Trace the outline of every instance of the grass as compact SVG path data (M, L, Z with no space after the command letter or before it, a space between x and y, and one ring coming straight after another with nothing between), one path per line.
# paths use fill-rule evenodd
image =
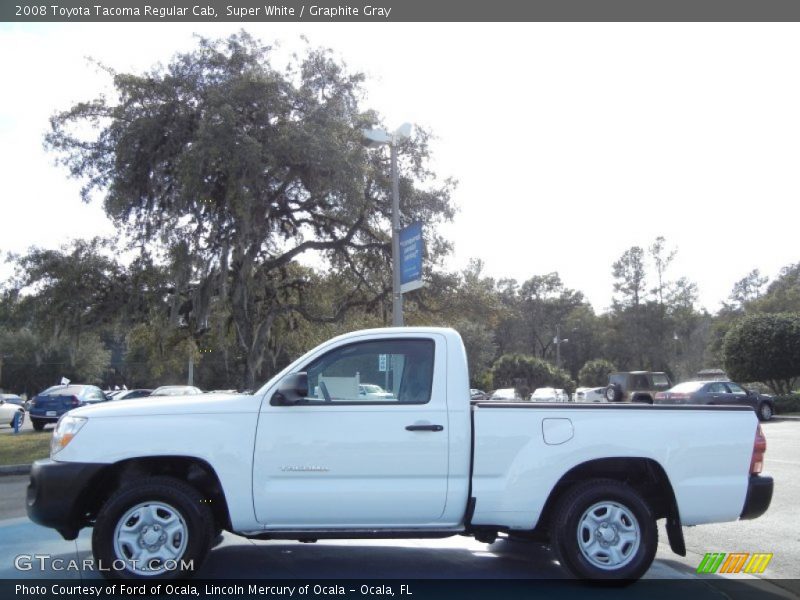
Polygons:
M15 434L11 433L0 435L0 466L23 464L29 464L38 459L48 457L52 432L48 431L42 432L26 431Z

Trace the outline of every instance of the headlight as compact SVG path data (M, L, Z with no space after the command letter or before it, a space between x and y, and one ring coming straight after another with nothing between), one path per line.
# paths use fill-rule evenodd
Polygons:
M51 441L51 450L50 455L52 457L69 444L71 440L75 437L87 421L87 418L70 416L67 414L60 418L53 433Z

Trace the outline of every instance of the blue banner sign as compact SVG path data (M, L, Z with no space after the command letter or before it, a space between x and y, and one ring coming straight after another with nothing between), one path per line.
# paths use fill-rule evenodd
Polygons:
M420 288L423 284L422 279L422 264L423 250L422 227L420 223L415 223L403 228L400 232L400 259L401 281L401 293L403 293Z

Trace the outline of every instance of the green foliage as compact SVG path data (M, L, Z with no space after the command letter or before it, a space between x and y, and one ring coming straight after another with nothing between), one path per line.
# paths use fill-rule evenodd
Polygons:
M607 360L603 359L595 359L585 363L579 372L578 379L580 385L587 387L600 387L608 384L608 377L610 373L617 370L614 364Z
M731 379L746 381L759 381L769 386L776 394L788 394L793 388L795 382L800 375L800 313L780 313L746 316L734 324L725 336L723 346L724 366Z
M3 357L0 379L0 389L17 393L23 393L31 396L45 388L60 382L62 377L66 377L75 383L102 385L111 354L96 333L84 333L80 338L79 345L70 339L49 340L27 327L18 329L0 329L0 353Z
M777 396L773 398L777 414L800 413L800 394L795 393L787 395Z
M514 387L522 398L526 398L535 389L541 387L553 387L562 388L570 392L574 391L575 387L574 383L566 372L537 357L518 354L506 354L497 359L492 367L493 385L498 388L507 387Z

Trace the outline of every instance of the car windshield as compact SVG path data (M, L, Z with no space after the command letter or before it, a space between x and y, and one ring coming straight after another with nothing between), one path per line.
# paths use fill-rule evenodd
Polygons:
M700 389L704 384L704 382L685 382L675 386L668 391L678 393L691 393L696 391Z

